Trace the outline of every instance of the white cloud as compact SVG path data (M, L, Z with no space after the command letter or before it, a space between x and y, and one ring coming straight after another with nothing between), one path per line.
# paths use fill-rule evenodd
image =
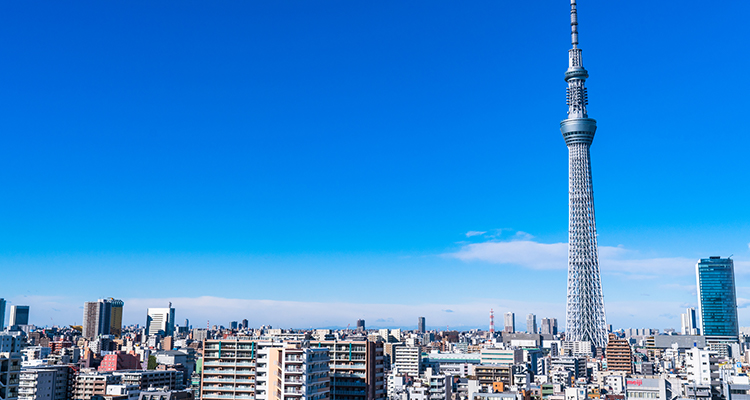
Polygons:
M556 243L546 244L527 239L506 241L489 241L464 245L459 251L445 255L467 261L481 261L499 264L511 264L538 270L567 269L567 243ZM682 257L670 257L642 258L638 252L626 249L621 246L599 246L601 272L625 274L634 279L648 279L655 276L664 275L689 275L694 274L694 267L696 260Z
M747 308L749 305L750 307L750 299L740 298L739 297L736 299L737 303L737 307L740 308Z
M447 255L466 261L484 261L499 264L514 264L533 269L567 269L567 244L563 243L545 244L527 240L518 240L516 241L492 241L465 245L458 252Z
M239 299L204 296L193 298L153 298L149 299L137 298L125 299L125 319L127 323L144 323L147 307L164 307L170 301L176 309L176 321L181 324L188 317L192 326L204 326L207 322L211 325L228 325L230 321L237 321L247 318L252 326L268 324L273 326L300 328L337 326L342 327L355 323L357 319L364 318L368 326L416 326L417 316L425 316L429 326L467 326L471 327L488 325L490 309L513 311L517 313L534 313L561 318L564 311L564 304L496 299L485 299L464 303L391 304L332 302L333 303L317 302Z
M469 231L465 234L467 238L468 237L479 236L484 234L488 232L484 231Z
M514 240L530 240L534 238L534 236L526 232L521 231L517 231L514 236Z
M425 316L429 327L451 328L488 327L490 308L495 309L496 319L508 311L515 312L517 326L523 329L525 317L528 313L535 313L538 319L548 317L557 318L561 329L565 323L565 302L531 302L518 299L480 299L462 303L394 304L287 301L227 298L204 296L200 297L160 298L125 298L124 319L125 324L144 324L147 307L164 307L171 301L176 309L177 323L181 325L187 317L194 327L202 327L207 324L227 326L230 321L238 321L247 318L251 326L270 325L283 328L344 327L361 318L365 319L368 327L416 327L416 317ZM615 328L640 327L679 328L679 320L673 317L683 312L686 304L676 301L653 301L646 298L642 300L609 301L605 300L608 322L613 324ZM40 326L56 324L71 324L80 320L82 313L80 299L60 297L39 297L14 298L14 304L31 305L31 322ZM742 307L739 311L741 322L750 320L750 300L738 297L738 304Z
M397 304L301 302L268 300L236 299L204 296L195 298L151 299L125 299L126 319L128 313L133 313L139 318L131 323L143 323L147 307L162 307L171 301L176 309L177 320L180 324L187 317L194 327L204 326L209 319L211 325L228 325L230 321L237 321L247 317L251 326L269 325L285 328L300 328L338 326L343 328L361 318L365 320L368 327L416 327L417 316L426 316L427 326L445 328L478 327L487 328L489 321L489 310L494 308L496 321L507 311L516 312L516 326L523 331L525 324L525 316L533 312L539 319L547 317L557 318L561 330L565 324L565 302L532 302L520 300L496 299L479 299L473 302L450 304ZM643 300L605 301L608 322L613 324L615 328L640 327L679 328L679 314L684 312L683 303L676 301L654 301L644 298ZM742 315L750 308L740 310Z

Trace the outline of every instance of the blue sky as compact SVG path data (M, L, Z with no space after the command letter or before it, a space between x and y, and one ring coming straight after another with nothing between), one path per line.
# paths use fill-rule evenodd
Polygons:
M249 2L7 3L0 6L0 80L0 129L4 132L0 153L0 262L4 274L1 297L32 306L31 320L38 324L80 322L82 302L107 295L126 300L125 322L143 324L146 307L175 303L178 319L189 318L197 325L248 318L252 323L296 327L340 325L365 317L369 326L407 326L424 314L430 326L485 326L489 309L517 312L519 323L527 312L564 319L567 224L567 152L557 126L566 114L564 73L569 45L567 1L529 2L478 1L467 4L443 1L359 3L347 2ZM579 2L580 39L589 78L590 114L600 125L591 151L607 316L615 327L678 327L683 306L696 305L694 263L698 257L735 254L741 325L749 325L750 274L749 139L747 124L750 58L744 48L750 4L734 0L710 7L696 1L668 1L636 7L630 2Z

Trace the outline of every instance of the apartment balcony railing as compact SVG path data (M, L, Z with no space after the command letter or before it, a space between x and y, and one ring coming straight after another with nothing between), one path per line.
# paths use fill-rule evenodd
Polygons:
M364 382L359 381L351 382L343 382L337 381L336 383L336 387L366 387L366 383Z
M232 399L236 397L233 395L225 395L209 393L204 393L200 396L204 399Z
M255 370L245 369L247 370L239 370L239 369L236 371L236 375L254 375L256 374Z
M348 390L334 389L330 392L335 395L348 395L361 396L365 396L367 395L366 391L356 391Z

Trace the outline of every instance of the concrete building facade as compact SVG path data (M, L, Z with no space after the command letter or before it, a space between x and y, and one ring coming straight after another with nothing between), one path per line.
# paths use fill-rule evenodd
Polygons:
M310 347L328 348L330 360L329 366L331 375L331 388L330 395L332 400L367 400L382 399L386 397L384 366L384 347L382 342L358 340L354 341L310 341Z

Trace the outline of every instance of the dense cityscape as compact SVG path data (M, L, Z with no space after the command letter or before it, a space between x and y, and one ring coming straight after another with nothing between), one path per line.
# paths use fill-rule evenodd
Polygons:
M516 315L513 310L489 309L485 329L457 330L437 329L423 316L413 315L413 327L370 329L363 318L344 329L290 329L286 327L250 326L247 315L237 315L235 320L211 325L176 319L181 304L152 304L140 324L123 325L123 311L129 304L112 296L84 302L81 325L37 326L29 323L34 307L0 299L0 400L497 400L674 399L750 400L750 328L740 328L734 258L707 254L695 263L696 307L684 307L679 330L661 327L614 327L606 319L595 214L590 148L598 125L588 114L587 71L584 67L578 36L577 0L570 0L570 48L566 73L568 114L559 126L568 151L569 215L566 313L564 322L547 315Z
M250 327L247 318L205 328L175 321L176 307L149 308L143 325L122 326L124 301L111 298L84 303L83 326L36 327L28 324L29 306L0 304L0 322L7 321L0 336L0 397L4 400L187 400L191 399L306 400L470 400L515 399L678 399L683 398L744 399L750 389L747 371L750 366L750 328L738 328L732 259L712 257L698 261L697 270L699 309L689 308L681 317L681 330L648 328L608 329L605 347L596 347L592 342L568 340L555 318L541 318L533 314L518 317L512 312L498 313L497 330L493 309L488 312L488 329L461 331L427 329L425 317L415 317L414 329L367 329L366 320L358 320L354 329L281 329L268 326Z

